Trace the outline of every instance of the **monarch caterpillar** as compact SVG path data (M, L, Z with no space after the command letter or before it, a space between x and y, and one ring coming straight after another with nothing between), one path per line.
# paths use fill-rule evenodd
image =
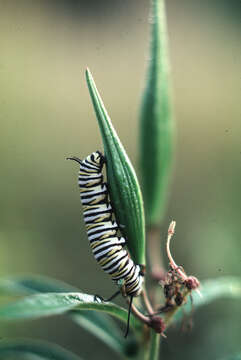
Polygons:
M105 162L105 158L100 151L96 151L82 160L76 157L72 157L67 159L77 161L80 165L78 181L80 192L80 196L83 207L84 220L91 249L95 258L105 272L109 274L114 282L121 286L121 291L124 296L130 296L130 300L129 315L133 297L139 296L142 291L143 273L140 266L134 264L127 251L124 247L126 243L124 237L116 235L120 229L116 221L112 218L113 210L109 199L109 195L107 185L103 180L102 168ZM109 300L121 292L117 291Z

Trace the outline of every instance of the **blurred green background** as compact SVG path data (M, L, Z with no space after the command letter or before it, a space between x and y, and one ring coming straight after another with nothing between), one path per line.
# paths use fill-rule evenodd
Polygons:
M137 136L138 132L138 108L144 83L149 33L149 1L106 0L101 1L8 1L0 0L0 134L1 165L0 238L0 275L37 273L57 278L77 286L86 292L108 296L116 289L105 273L99 269L90 251L83 226L77 183L78 167L64 159L70 155L84 157L97 149L102 149L99 133L84 77L84 71L87 65L92 72L117 131L138 172ZM171 218L177 221L176 235L171 246L177 263L185 265L186 271L202 279L227 275L240 275L240 236L241 178L240 67L241 63L239 14L241 9L241 1L203 1L167 0L167 8L177 133L177 155L168 209L162 231L164 239ZM238 302L222 300L206 307L193 316L195 325L191 333L185 334L178 327L168 331L168 337L163 343L163 359L215 359L239 349L241 327L237 316L240 312ZM16 336L37 337L58 343L88 359L97 359L115 358L114 354L97 340L65 318L57 317L38 321L6 325L0 324L0 336L4 338Z

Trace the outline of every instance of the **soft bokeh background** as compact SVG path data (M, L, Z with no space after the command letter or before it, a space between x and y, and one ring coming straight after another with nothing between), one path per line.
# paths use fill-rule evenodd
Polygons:
M137 162L138 107L143 86L148 45L148 33L149 1L106 0L102 1L8 1L0 0L0 142L1 165L0 238L0 275L27 273L37 273L54 277L75 285L87 292L108 296L115 289L108 276L99 269L89 249L83 226L77 184L77 165L64 159L69 155L84 156L101 147L100 136L84 78L84 70L87 66L91 69L116 128L136 168ZM169 205L163 227L163 238L171 218L177 220L177 232L172 245L177 263L185 264L186 270L202 279L227 275L240 275L240 233L241 174L240 71L241 60L240 45L240 1L203 1L167 0L167 6L177 132L177 154ZM240 323L237 316L238 304L232 301L219 301L194 315L195 327L191 333L185 335L177 328L169 331L167 340L163 341L163 359L215 359L239 349ZM97 340L62 316L43 320L8 326L0 324L1 337L25 336L41 338L56 342L89 359L108 359L116 356Z

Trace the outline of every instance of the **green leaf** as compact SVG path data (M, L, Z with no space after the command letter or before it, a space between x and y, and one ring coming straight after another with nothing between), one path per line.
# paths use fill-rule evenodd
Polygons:
M83 312L79 313L72 312L71 318L78 324L92 333L108 346L118 353L123 355L124 354L131 357L137 354L138 350L138 344L136 338L129 336L127 340L124 338L122 333L116 328L114 321L107 317L107 315L103 313L97 320L96 316L96 312L92 311L84 311L88 313L88 317L83 316Z
M122 333L110 316L104 313L100 313L95 310L90 311L86 310L79 313L73 312L68 313L72 319L72 320L105 343L108 347L112 348L115 352L123 354L137 353L138 344L135 338L131 337L126 341L123 337ZM0 296L17 296L31 294L38 292L44 293L49 292L80 291L77 288L58 280L43 276L35 275L23 275L21 276L15 276L4 278L0 278Z
M202 296L201 298L194 290L192 293L194 307L193 308L195 310L202 306L207 305L212 302L220 298L241 298L241 279L234 277L223 277L215 279L211 279L201 282L201 287L200 289ZM178 321L182 319L184 315L192 311L192 306L190 299L189 299L188 303L184 306L185 314L181 311L181 307L174 317L174 321Z
M58 280L43 276L37 275L23 275L19 276L15 276L5 277L0 278L0 296L16 296L32 294L42 292L40 293L53 292L62 292L69 291L74 292L80 290L75 287Z
M113 126L99 94L92 76L88 68L85 74L91 97L98 121L103 141L105 154L107 161L107 177L110 190L110 195L111 201L118 223L123 226L122 231L127 240L127 245L134 261L138 264L145 265L145 223L142 196L136 175L133 167L121 143Z
M80 358L72 353L57 345L42 341L17 339L19 340L1 340L0 345L0 360L15 359L21 358L27 360L27 359L31 360L35 359L48 360L81 360Z
M77 311L80 315L80 311L85 310L95 310L109 314L126 323L128 314L125 309L110 302L100 302L95 300L95 296L90 295L78 292L72 293L49 293L32 295L0 307L0 321L10 321L32 319L61 314L68 312L72 310ZM130 326L135 329L139 329L141 323L136 318L132 317L131 318Z
M171 107L168 51L166 18L164 0L152 0L152 14L151 37L150 60L147 76L146 85L141 104L140 123L140 161L142 180L142 187L144 199L147 225L154 225L159 224L163 217L166 206L167 194L170 177L173 149L173 123Z

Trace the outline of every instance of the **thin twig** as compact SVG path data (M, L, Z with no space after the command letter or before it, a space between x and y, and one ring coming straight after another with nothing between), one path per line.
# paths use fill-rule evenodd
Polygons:
M152 306L148 297L147 292L144 286L142 293L142 295L143 301L147 310L149 314L149 315L153 315L154 313L153 307Z
M187 276L180 268L175 262L171 254L170 249L170 241L173 235L174 235L176 223L175 221L172 221L169 226L168 230L168 234L166 246L167 256L168 256L171 268L177 272L181 277L184 280L188 279L187 278Z
M144 315L137 309L133 303L132 302L131 309L133 314L140 320L146 324L149 325L151 324L151 322L150 318L149 318ZM127 298L127 303L130 304L130 300L131 299Z

